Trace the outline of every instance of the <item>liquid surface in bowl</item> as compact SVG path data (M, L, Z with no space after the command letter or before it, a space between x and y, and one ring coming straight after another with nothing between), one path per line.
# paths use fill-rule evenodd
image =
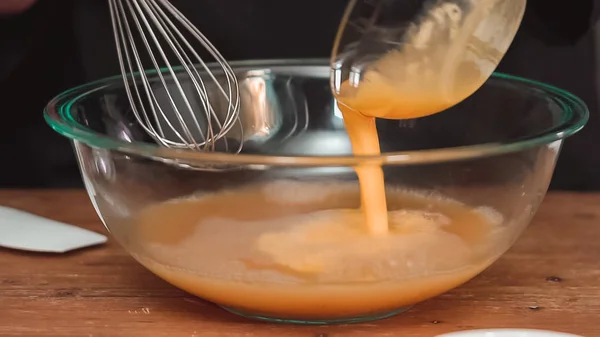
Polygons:
M345 318L380 313L408 306L440 294L465 282L486 268L506 248L506 233L502 217L492 210L470 208L455 201L435 196L400 190L387 190L390 225L389 235L376 237L368 234L359 206L360 192L356 183L324 182L316 183L279 181L153 205L143 210L131 220L128 238L125 243L141 263L168 282L198 296L235 309L277 318L305 319L324 319Z
M379 141L375 121L375 117L400 120L422 117L437 113L459 103L474 92L481 84L481 71L470 62L466 62L456 70L459 76L452 76L453 80L447 84L447 88L437 83L446 81L441 75L424 73L420 76L408 76L409 67L404 64L404 55L392 52L380 60L366 73L358 86L354 86L347 82L342 83L339 92L336 96L355 155L380 155ZM380 166L371 166L363 165L355 168L361 187L361 203L366 223L372 235L385 235L389 230L385 192L384 176Z

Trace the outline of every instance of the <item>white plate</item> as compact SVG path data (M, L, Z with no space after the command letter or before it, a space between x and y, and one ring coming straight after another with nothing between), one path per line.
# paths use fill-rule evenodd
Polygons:
M488 329L484 330L474 330L458 332L440 335L435 337L583 337L581 336L556 332L539 330L521 329Z

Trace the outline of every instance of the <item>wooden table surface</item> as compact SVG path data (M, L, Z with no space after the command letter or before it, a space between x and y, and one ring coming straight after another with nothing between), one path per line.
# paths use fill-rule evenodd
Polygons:
M426 337L453 331L478 328L537 328L568 332L588 336L600 336L600 194L551 193L547 196L533 223L514 247L488 270L467 284L444 295L421 304L401 315L385 320L361 324L319 327L269 324L247 320L227 313L212 305L189 295L163 282L138 264L113 240L102 246L63 255L34 254L0 249L0 336L85 336L129 337L144 336L245 336L297 336L320 337L355 336L413 336ZM103 233L103 228L84 192L79 190L59 191L0 191L0 205L13 207Z

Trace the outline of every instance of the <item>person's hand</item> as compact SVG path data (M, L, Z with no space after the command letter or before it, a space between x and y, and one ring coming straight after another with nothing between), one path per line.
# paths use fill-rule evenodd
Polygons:
M0 0L0 14L15 14L20 13L26 10L32 6L37 0Z

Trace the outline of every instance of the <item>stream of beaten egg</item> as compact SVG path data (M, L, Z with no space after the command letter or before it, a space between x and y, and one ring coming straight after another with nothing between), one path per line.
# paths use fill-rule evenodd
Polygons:
M437 78L433 76L418 76L394 71L394 66L401 67L406 56L393 51L376 63L372 70L367 71L359 85L354 87L347 81L342 84L339 92L336 96L352 146L353 154L361 156L373 156L381 154L375 119L382 118L399 120L423 117L437 113L457 104L473 93L481 84L481 73L469 62L465 62L457 67L456 77L450 80ZM363 165L354 167L360 182L361 206L367 227L372 235L385 235L388 231L388 221L384 174L380 166L370 165ZM436 84L440 81L452 86L450 88L441 88Z

